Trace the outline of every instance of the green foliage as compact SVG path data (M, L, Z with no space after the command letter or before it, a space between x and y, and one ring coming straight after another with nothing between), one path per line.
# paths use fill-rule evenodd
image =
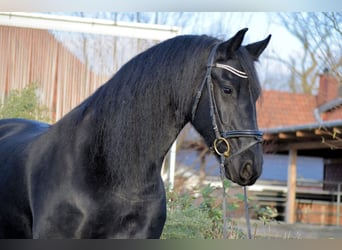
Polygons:
M200 191L203 201L200 203L199 208L206 213L209 218L211 221L210 227L207 232L209 238L214 238L219 235L222 234L222 221L223 219L222 204L217 202L217 197L213 195L215 189L209 184L200 190Z
M209 184L204 186L192 193L188 193L180 194L174 191L167 191L167 218L161 238L164 239L223 239L223 221L221 189L217 189ZM276 209L269 206L254 205L252 207L257 216L260 223L255 222L254 226L253 238L258 239L271 239L284 238L277 230L272 228L277 222L275 219L278 214ZM227 217L227 239L247 239L246 229L240 229L235 221ZM239 193L232 196L227 195L232 182L228 181L224 183L226 190L228 202L227 207L228 212L233 212L240 208L240 204L243 204L244 199L244 195ZM268 227L269 233L260 235L257 235L258 226ZM291 238L288 235L285 239Z
M268 206L263 206L261 207L257 207L256 211L258 215L258 219L263 222L264 226L265 225L271 222L272 220L273 222L278 215L278 212L276 208Z
M34 120L38 120L46 122L50 122L49 111L47 107L39 104L39 100L37 94L38 87L34 84L30 84L20 91L16 90L11 91L8 96L5 100L3 105L0 106L0 119L9 118L21 118Z
M205 213L195 207L193 204L194 197L193 197L188 194L184 194L180 195L176 192L172 191L167 191L167 198L168 202L167 205L167 209L168 215L166 223L163 230L162 239L196 239L205 237L206 226L210 224L210 220Z
M167 191L167 198L168 200L167 207L168 216L161 239L218 239L223 237L223 231L222 233L223 224L222 201L218 197L216 190L217 189L209 184L198 190L200 195L201 196L196 197L187 193L183 194L179 194L173 191ZM228 233L229 238L245 238L245 234L233 226L233 222L229 221L229 227L230 231ZM236 203L227 210L233 210L239 208ZM230 187L231 184L224 183L226 188Z

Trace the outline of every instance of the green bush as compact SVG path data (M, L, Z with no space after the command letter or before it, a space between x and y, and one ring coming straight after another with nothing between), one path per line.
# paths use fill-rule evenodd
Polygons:
M207 213L195 207L193 203L194 198L188 194L184 194L180 195L173 191L168 191L167 194L168 203L167 204L167 220L164 227L163 233L161 239L202 239L206 238L206 232L211 226L211 221Z
M34 84L30 84L23 89L19 91L20 90L12 90L9 94L5 99L4 104L0 106L0 119L9 118L20 118L50 122L49 111L47 107L43 105L40 105L39 100L37 93L38 87Z
M199 190L200 197L195 198L195 196L187 193L181 195L173 191L167 191L167 197L168 201L167 206L167 218L161 239L218 239L223 238L223 231L222 233L223 223L222 202L220 202L216 194L214 194L215 188L208 184ZM247 236L234 226L232 221L228 220L228 238L244 238ZM234 208L228 208L228 210L239 208L235 205Z
M192 207L182 210L169 211L167 221L165 225L163 233L161 238L164 239L206 239L208 229L210 229L211 225L210 219L207 214L202 211Z

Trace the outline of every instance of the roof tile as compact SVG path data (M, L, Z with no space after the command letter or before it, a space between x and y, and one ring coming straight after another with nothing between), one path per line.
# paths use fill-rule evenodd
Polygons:
M257 103L257 111L258 121L259 127L263 129L269 128L300 125L313 123L316 122L314 116L313 112L316 107L316 97L312 95L306 94L302 94L285 92L272 90L263 91L262 95L260 99Z

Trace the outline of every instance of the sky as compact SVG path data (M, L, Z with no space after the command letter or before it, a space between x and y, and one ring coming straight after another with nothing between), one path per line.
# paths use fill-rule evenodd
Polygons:
M57 1L53 0L13 0L9 1L0 1L0 10L5 11L63 11L78 10L82 9L84 11L106 10L127 11L182 11L333 11L342 10L342 2L337 0L288 0L284 1L266 0L209 0L175 0L171 1L153 0L129 0L125 1L99 0L96 1L92 0L61 0Z
M271 57L277 57L286 58L300 50L300 44L297 39L284 28L278 21L276 12L158 12L158 23L160 24L181 27L181 34L205 34L214 36L223 39L228 39L234 35L237 31L248 26L249 29L245 37L244 44L255 42L265 39L271 33L272 38L267 48L260 58L260 62L256 65L259 73L260 81L265 83L263 87L268 89L273 88L279 89L281 87L273 85L279 83L283 83L288 73L286 68L282 65L269 59ZM117 12L117 21L129 21L133 22L137 21L137 12ZM156 23L156 12L139 12L140 22L151 23ZM109 19L113 20L113 13L107 12L84 12L83 15L94 18ZM63 12L53 14L66 15L75 15L75 13L67 13Z
M299 49L300 44L296 38L291 34L280 24L276 21L276 17L277 13L273 12L237 12L232 14L237 17L235 18L237 19L241 18L240 23L237 22L235 29L237 29L248 26L249 30L247 34L248 38L252 41L263 39L269 34L271 34L272 38L268 48L266 49L269 51L275 51L282 56L287 56L294 51Z
M295 37L281 25L277 19L277 12L231 12L221 13L215 12L213 13L202 13L203 19L201 23L208 23L207 28L198 29L195 24L191 24L183 29L183 33L201 33L199 32L208 33L213 32L213 36L220 36L220 32L214 33L213 31L216 26L220 26L222 22L226 21L226 24L222 26L227 30L226 40L239 30L246 27L249 29L245 37L244 43L246 44L258 41L264 39L270 34L272 35L271 41L264 53L271 56L277 55L283 58L287 58L291 55L300 51L301 45L297 38ZM227 16L226 20L222 20L222 14Z
M174 17L170 16L170 20L166 20L164 24L177 25L183 25L182 34L206 34L215 36L222 39L228 39L232 36L239 30L246 27L249 29L245 36L244 44L251 43L265 39L270 33L272 36L271 40L265 51L260 57L260 61L256 64L261 82L265 83L264 88L274 88L279 89L281 86L275 86L278 82L282 85L288 74L288 69L278 62L268 59L276 57L287 58L292 55L300 52L301 45L298 40L283 27L278 21L276 12L203 12L197 13L193 12L184 14L184 19L188 19L188 21L178 21L176 13ZM191 17L191 14L196 17Z
M81 13L77 12L53 12L51 14L84 16L90 18L94 18L107 19L120 21L137 22L138 16L140 22L147 23L155 23L157 19L159 24L181 27L181 34L205 34L214 36L221 39L229 39L239 30L246 27L249 29L245 36L244 44L256 42L265 39L270 33L272 36L271 40L265 51L264 51L256 65L260 81L264 89L273 89L289 91L288 80L291 75L289 69L283 64L271 58L281 58L286 62L291 55L297 57L302 53L301 44L280 22L278 16L279 12L158 12L154 11L146 12L117 12L100 12L93 11Z
M272 89L290 91L289 80L292 75L289 68L275 58L280 58L286 62L290 61L289 57L299 60L304 52L301 42L286 29L281 22L279 17L279 13L285 13L284 11L278 12L245 12L197 12L193 11L189 12L180 11L176 12L150 11L146 12L132 11L127 12L125 11L85 11L79 12L44 12L60 15L73 15L94 18L131 22L138 22L155 24L157 19L159 25L165 25L181 27L181 34L206 34L225 40L230 38L239 30L243 28L249 28L244 40L244 44L255 42L265 39L271 33L272 38L268 46L261 56L259 61L256 66L263 89ZM320 64L317 68L315 74L323 72L324 62L320 62ZM102 60L100 64L109 65L108 70L112 73L112 68L106 60ZM125 44L124 51L131 48L129 44ZM123 60L125 62L133 56ZM314 84L318 85L318 78ZM74 51L74 54L81 54ZM138 53L132 49L133 53ZM121 62L117 65L122 65Z
M291 48L296 49L300 46L295 37L286 30L277 20L277 12L186 12L182 14L179 12L159 12L159 22L162 24L177 26L182 26L182 34L206 34L216 36L223 39L227 39L233 35L239 30L248 26L249 30L245 38L247 42L252 42L263 39L270 34L273 36L270 45L271 48L275 50L283 56L288 54L293 51ZM155 22L154 12L142 12L141 15L142 22ZM131 17L127 14L121 12L119 15L120 20L130 21Z
M289 75L288 69L282 64L269 58L279 57L285 59L292 55L297 55L301 53L301 45L299 41L280 24L276 12L208 12L200 12L198 18L189 18L189 20L183 28L182 33L185 34L191 33L198 34L206 34L215 36L223 39L227 39L234 35L239 30L248 26L249 29L245 37L244 44L251 43L265 39L270 33L272 37L269 45L261 56L259 61L256 65L259 75L260 81L265 84L262 86L266 89L279 89L286 90L286 80ZM171 17L171 20L165 23L172 24L176 24L176 19Z

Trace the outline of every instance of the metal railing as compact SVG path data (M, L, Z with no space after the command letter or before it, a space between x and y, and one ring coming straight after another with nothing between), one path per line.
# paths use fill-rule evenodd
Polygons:
M296 185L297 185L296 194L296 221L300 223L316 224L341 226L341 216L342 210L341 206L342 186L342 181L323 181L297 180ZM276 208L278 212L276 219L281 221L285 220L287 193L287 189L286 182L272 181L259 181L249 189L250 195L256 204L266 207L267 206Z

